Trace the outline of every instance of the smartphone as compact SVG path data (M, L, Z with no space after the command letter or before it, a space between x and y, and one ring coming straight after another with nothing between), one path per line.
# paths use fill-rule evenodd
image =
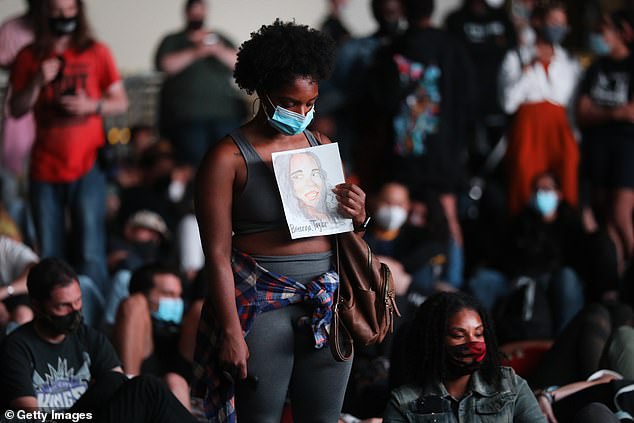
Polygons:
M74 87L73 86L69 86L62 91L61 96L72 96L76 95L76 92Z
M62 80L66 63L64 57L60 55L56 56L60 63L60 66L57 74L53 80L54 81L51 82L56 83Z
M212 45L218 43L219 41L220 40L218 35L214 33L208 33L203 39L203 44L208 45Z

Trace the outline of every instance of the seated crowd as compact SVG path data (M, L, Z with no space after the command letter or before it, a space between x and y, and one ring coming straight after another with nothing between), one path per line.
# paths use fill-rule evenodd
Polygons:
M446 30L433 27L434 0L370 0L379 29L371 36L355 39L341 26L332 81L321 85L311 132L338 140L346 177L365 190L365 242L391 270L400 317L382 344L356 347L339 422L603 422L634 421L634 224L634 169L628 136L634 133L634 75L630 50L634 37L634 14L626 8L594 16L592 51L597 56L587 68L561 44L570 30L563 2L508 1L508 10L493 0L468 0L447 18ZM204 29L206 0L185 0L186 29L163 39L156 53L156 67L163 75L160 120L130 128L129 142L103 147L103 116L122 114L129 101L107 46L90 38L82 0L31 0L24 19L32 37L12 57L11 90L4 130L8 135L20 119L36 111L37 136L28 176L19 164L0 172L0 408L65 412L68 420L86 412L97 422L205 422L203 400L192 394L198 327L210 295L210 251L204 251L194 205L201 159L214 142L245 121L247 102L228 81L240 53L225 37ZM83 90L62 94L59 75L71 68L77 50L101 62L85 89L98 92L100 100L93 103ZM47 125L45 112L51 112L65 130L85 117L83 137L95 140L81 152L67 148L66 139ZM204 88L221 94L216 102L186 99L200 81ZM326 29L339 28L338 2L333 0ZM294 30L294 24L276 23L259 31ZM34 67L46 45L56 52ZM630 87L628 92L616 93L619 80ZM56 106L44 106L54 96Z

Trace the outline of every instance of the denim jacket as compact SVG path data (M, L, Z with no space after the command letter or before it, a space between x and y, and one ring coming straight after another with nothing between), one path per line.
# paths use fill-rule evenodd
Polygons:
M484 381L477 370L472 376L469 389L461 400L457 401L451 397L442 383L429 386L425 389L416 385L406 385L393 390L384 414L383 423L502 423L546 423L546 419L541 412L536 399L525 380L515 374L511 368L503 367L501 383L503 389L499 391Z

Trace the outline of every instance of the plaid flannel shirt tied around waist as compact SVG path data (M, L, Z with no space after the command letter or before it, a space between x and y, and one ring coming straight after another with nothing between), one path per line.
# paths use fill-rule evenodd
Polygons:
M288 277L270 272L258 265L252 257L234 248L232 253L231 262L235 283L236 303L239 317L244 336L248 333L257 314L302 302L314 306L312 316L300 322L312 330L316 348L327 346L328 332L332 317L333 294L338 286L338 274L332 270L323 274L305 285ZM202 309L198 330L194 361L194 372L195 380L192 390L192 396L204 398L206 416L210 422L237 422L234 404L235 385L221 376L222 369L218 360L218 350L221 342L219 329L210 303L206 300Z

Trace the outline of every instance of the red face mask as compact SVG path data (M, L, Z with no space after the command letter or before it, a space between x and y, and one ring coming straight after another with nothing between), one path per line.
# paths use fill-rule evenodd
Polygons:
M451 346L447 346L447 350L449 358L450 371L454 374L463 375L470 374L479 369L486 355L486 344L483 342L469 342L463 344Z

